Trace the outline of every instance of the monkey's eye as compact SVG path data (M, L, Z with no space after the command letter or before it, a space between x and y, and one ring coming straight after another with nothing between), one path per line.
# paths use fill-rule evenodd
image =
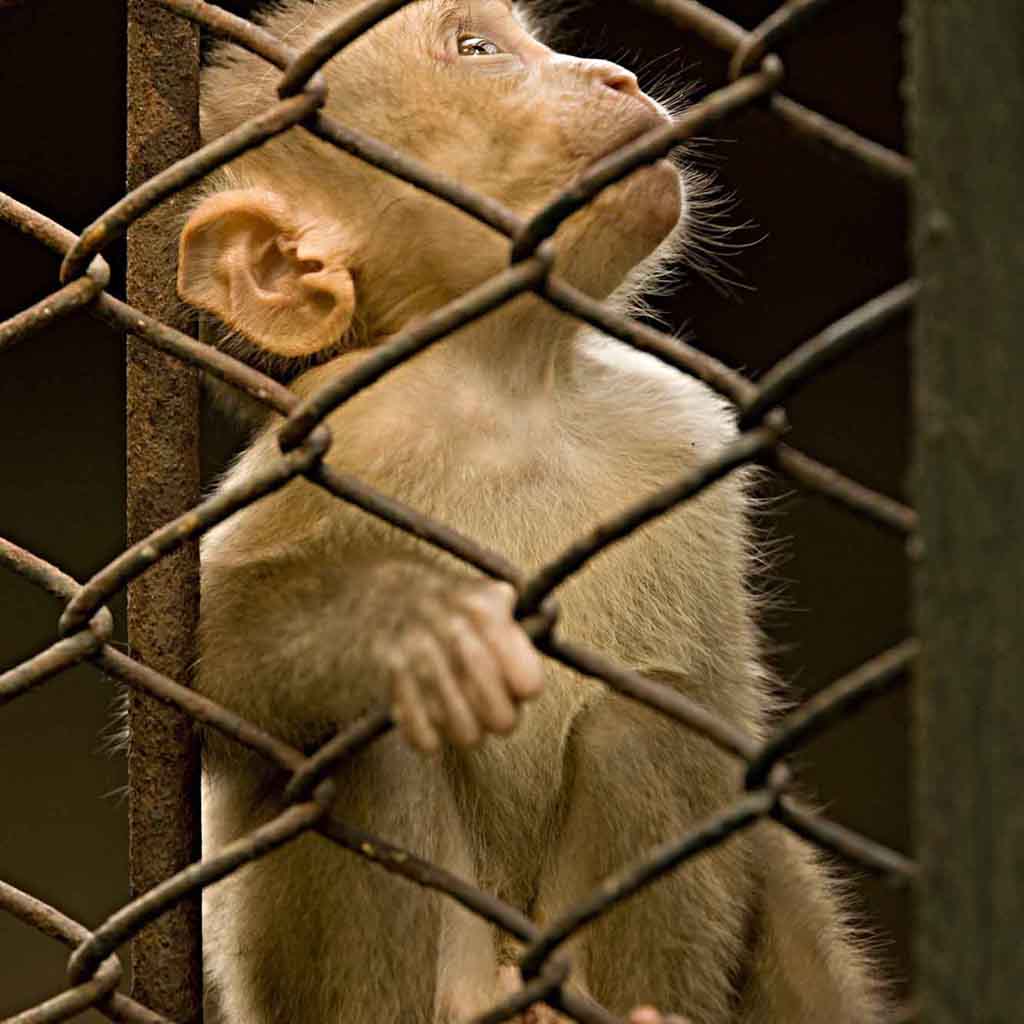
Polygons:
M482 56L499 54L503 52L497 44L483 37L465 34L460 36L458 40L458 52L460 56Z

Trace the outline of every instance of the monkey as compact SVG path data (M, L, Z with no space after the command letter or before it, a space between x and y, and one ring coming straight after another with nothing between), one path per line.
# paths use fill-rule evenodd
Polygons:
M332 814L444 867L543 922L553 920L652 844L684 833L741 791L741 766L702 736L540 655L514 616L517 591L298 479L214 527L203 539L198 690L297 746L309 748L384 701L398 726L338 770ZM524 294L418 354L330 413L327 463L494 549L525 570L536 569L607 515L711 458L737 434L732 407L704 385ZM236 159L209 179L180 232L178 290L183 300L219 324L219 343L287 382L300 398L350 372L389 338L508 266L509 240L453 206L295 129ZM834 878L809 847L779 827L762 822L681 866L587 926L565 944L573 989L638 1024L869 1024L883 1019L884 994ZM466 1024L518 987L517 945L462 907L307 834L204 891L203 928L208 985L225 1024ZM365 32L324 67L328 112L529 218L603 156L670 118L622 66L556 53L511 0L416 0ZM740 470L607 550L558 590L560 632L682 692L759 739L777 715L776 685L765 663L753 587L752 474ZM639 288L685 245L695 201L686 170L667 158L633 172L570 217L553 236L554 270L589 295L629 310ZM214 853L283 808L280 771L214 733L203 738L203 854ZM202 74L202 137L219 138L273 101L274 70L230 45L217 53ZM354 9L357 0L284 0L266 14L267 29L300 48ZM225 488L246 480L277 458L278 416L266 414L222 482ZM562 1018L538 1004L520 1024L549 1024Z

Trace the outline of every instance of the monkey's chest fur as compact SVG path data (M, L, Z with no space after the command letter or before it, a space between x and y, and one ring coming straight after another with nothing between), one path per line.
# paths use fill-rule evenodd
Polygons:
M481 407L452 397L452 382L425 375L411 387L379 385L336 411L328 421L335 439L327 458L330 464L493 549L529 572L539 568L591 529L687 471L722 442L723 419L714 399L691 381L675 392L662 381L633 381L633 392L598 388L544 409L530 404ZM745 554L742 489L730 482L610 548L557 591L560 634L635 668L666 668L694 678L709 678L711 661L742 660L744 643L730 653L714 640L727 628L737 638L750 631L746 594L738 583ZM545 693L529 707L511 737L492 738L472 754L447 754L449 774L473 850L478 883L527 910L564 790L567 742L575 720L589 704L608 698L604 685L549 662ZM293 532L331 539L332 558L344 559L384 546L457 563L301 481L240 515L234 528L203 550L244 558L244 548L261 554L282 543L280 506L287 500ZM242 475L274 453L270 434L256 443L234 472Z

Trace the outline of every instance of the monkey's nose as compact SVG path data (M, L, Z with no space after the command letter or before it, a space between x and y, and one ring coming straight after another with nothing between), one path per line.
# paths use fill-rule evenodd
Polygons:
M591 60L586 62L589 73L603 85L613 90L634 97L640 97L642 93L636 76L626 69L612 62L603 60Z

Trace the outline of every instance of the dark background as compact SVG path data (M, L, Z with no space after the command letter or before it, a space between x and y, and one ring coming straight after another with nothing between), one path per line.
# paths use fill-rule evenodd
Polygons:
M717 216L737 249L718 247L733 287L725 293L708 280L694 277L663 306L708 351L755 375L803 339L905 276L906 201L899 187L874 180L853 164L794 136L762 109L735 116L696 148L693 160L716 177L726 203ZM88 577L124 547L123 341L83 314L0 354L0 533L81 578ZM0 709L0 876L93 927L128 899L124 760L109 749L114 693L110 682L88 666L71 671ZM118 0L71 4L57 0L31 0L21 5L0 4L0 93L5 99L0 189L77 231L124 193L124 11ZM907 633L907 581L902 540L781 482L762 520L775 555L769 581L782 587L766 617L774 664L802 698ZM906 338L902 328L887 332L807 388L790 406L794 443L870 486L904 498L909 424ZM900 2L862 0L827 10L780 52L787 67L786 94L885 144L902 149ZM902 851L908 849L907 704L903 692L880 700L809 747L797 760L808 785L832 817ZM698 95L724 82L725 60L701 43L620 0L574 3L559 40L561 48L615 59L637 70L646 85L699 83ZM65 978L66 950L13 919L0 915L0 1017L60 991ZM0 671L37 652L54 638L58 609L52 600L11 574L0 575ZM0 320L41 298L56 286L57 261L48 250L0 225ZM859 879L856 894L867 921L879 934L888 972L899 993L907 987L908 896L871 879ZM772 0L717 0L714 7L750 27L777 5ZM108 253L120 278L123 254L117 246ZM224 4L244 14L252 3Z

